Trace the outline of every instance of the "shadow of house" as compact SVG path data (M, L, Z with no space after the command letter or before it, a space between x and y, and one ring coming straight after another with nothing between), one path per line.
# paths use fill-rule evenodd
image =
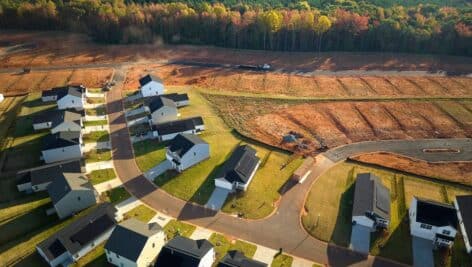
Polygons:
M23 169L30 168L41 165L40 155L41 157L42 141L44 135L37 135L36 138L16 146L8 148L5 152L6 156L2 171L10 171Z
M355 183L351 183L347 188L345 192L342 193L339 206L338 213L336 217L336 221L334 229L330 240L336 244L341 246L348 247L350 242L350 238L352 227L352 211L354 195Z

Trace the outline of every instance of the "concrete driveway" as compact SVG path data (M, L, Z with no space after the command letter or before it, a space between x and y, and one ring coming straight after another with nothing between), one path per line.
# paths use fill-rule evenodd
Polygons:
M413 257L413 266L418 267L434 267L434 263L433 248L432 241L417 237L413 237L412 239Z
M370 233L371 235L370 229L364 226L356 224L358 225L352 225L352 231L351 235L350 248L354 251L362 253L367 254L369 253L370 243Z
M206 204L205 206L208 208L215 210L220 210L228 196L230 192L229 190L217 187L216 187L207 203Z

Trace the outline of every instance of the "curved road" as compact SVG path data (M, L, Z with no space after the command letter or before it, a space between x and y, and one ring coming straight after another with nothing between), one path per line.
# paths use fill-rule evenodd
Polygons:
M377 150L380 145L384 150L431 160L431 155L421 152L422 146L464 148L466 149L457 154L441 153L441 158L452 160L454 159L471 160L472 143L470 139L403 141L391 141L367 142L344 146L329 151L318 157L312 174L303 185L296 185L285 191L276 213L265 219L254 221L241 219L222 213L218 213L195 204L189 203L171 196L146 179L136 165L123 110L121 86L124 76L122 71L118 71L115 76L117 86L107 94L107 107L109 115L113 159L117 173L127 190L152 208L176 218L203 227L276 249L281 248L285 251L296 256L335 266L399 266L400 264L379 257L365 256L353 252L347 249L331 245L311 237L305 231L300 224L300 212L303 206L304 198L314 180L323 172L349 156L358 153Z

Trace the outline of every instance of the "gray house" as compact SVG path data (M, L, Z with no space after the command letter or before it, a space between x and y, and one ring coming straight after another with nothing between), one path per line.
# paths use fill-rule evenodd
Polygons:
M57 102L58 108L62 110L64 109L68 109L83 110L85 102L85 94L86 88L81 85L79 86L73 86L57 87L50 90L44 91L42 93L42 98L41 96L43 102Z
M267 264L251 259L247 257L241 252L236 250L233 250L228 252L220 262L217 267L267 267Z
M148 105L148 110L151 114L151 120L153 124L157 124L169 121L177 120L178 116L178 112L176 104L171 100L167 98L161 97L154 97L152 101Z
M189 118L178 120L161 123L153 126L153 136L161 141L167 141L172 139L179 134L183 133L190 134L198 134L205 130L204 123L202 117L192 117Z
M248 187L253 178L260 163L260 159L256 156L256 152L253 148L248 145L241 145L236 148L228 160L224 164L215 179L215 187L221 188L232 191L239 190L247 190Z
M49 163L74 159L78 159L82 157L82 137L80 131L72 131L70 132L60 132L53 134L48 135L43 138L42 157L45 162Z
M92 185L88 180L88 179L81 174L75 173L63 173L63 176L58 177L49 184L47 190L59 218L64 218L74 214L97 203L96 194Z
M67 110L50 110L33 117L33 126L34 130L51 129L51 133L55 133L65 131L81 131L83 126L82 119L82 114L73 111Z
M176 236L165 245L161 250L154 266L157 267L165 266L180 267L194 266L203 267L211 267L215 259L215 252L212 244L208 241L204 239L198 240L194 240L181 236Z
M48 264L53 267L58 266L68 266L78 260L107 239L110 235L116 224L115 216L116 210L114 206L108 203L103 203L88 214L82 217L80 217L69 225L60 230L42 242L38 244L36 248L41 257L43 257Z
M113 231L105 246L105 250L108 262L116 266L125 267L147 267L152 263L165 243L165 234L162 228L156 223L147 224L134 218L131 218L119 224Z
M19 182L17 185L18 191L27 193L34 192L45 191L50 183L57 178L63 176L63 173L73 173L80 174L85 172L85 168L84 168L79 160L73 160L75 161L58 162L22 171L18 172L17 177Z
M166 156L167 160L171 162L174 169L181 172L190 167L210 157L209 144L204 141L196 135L188 134L178 134L175 138L170 141L170 144L167 148L166 152Z

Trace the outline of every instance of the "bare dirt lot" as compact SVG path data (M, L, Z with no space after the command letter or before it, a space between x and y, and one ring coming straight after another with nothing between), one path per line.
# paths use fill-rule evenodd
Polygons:
M354 160L366 163L378 165L415 174L440 179L444 179L469 185L472 185L472 162L438 163L431 163L398 155L387 153L373 153L353 157Z

